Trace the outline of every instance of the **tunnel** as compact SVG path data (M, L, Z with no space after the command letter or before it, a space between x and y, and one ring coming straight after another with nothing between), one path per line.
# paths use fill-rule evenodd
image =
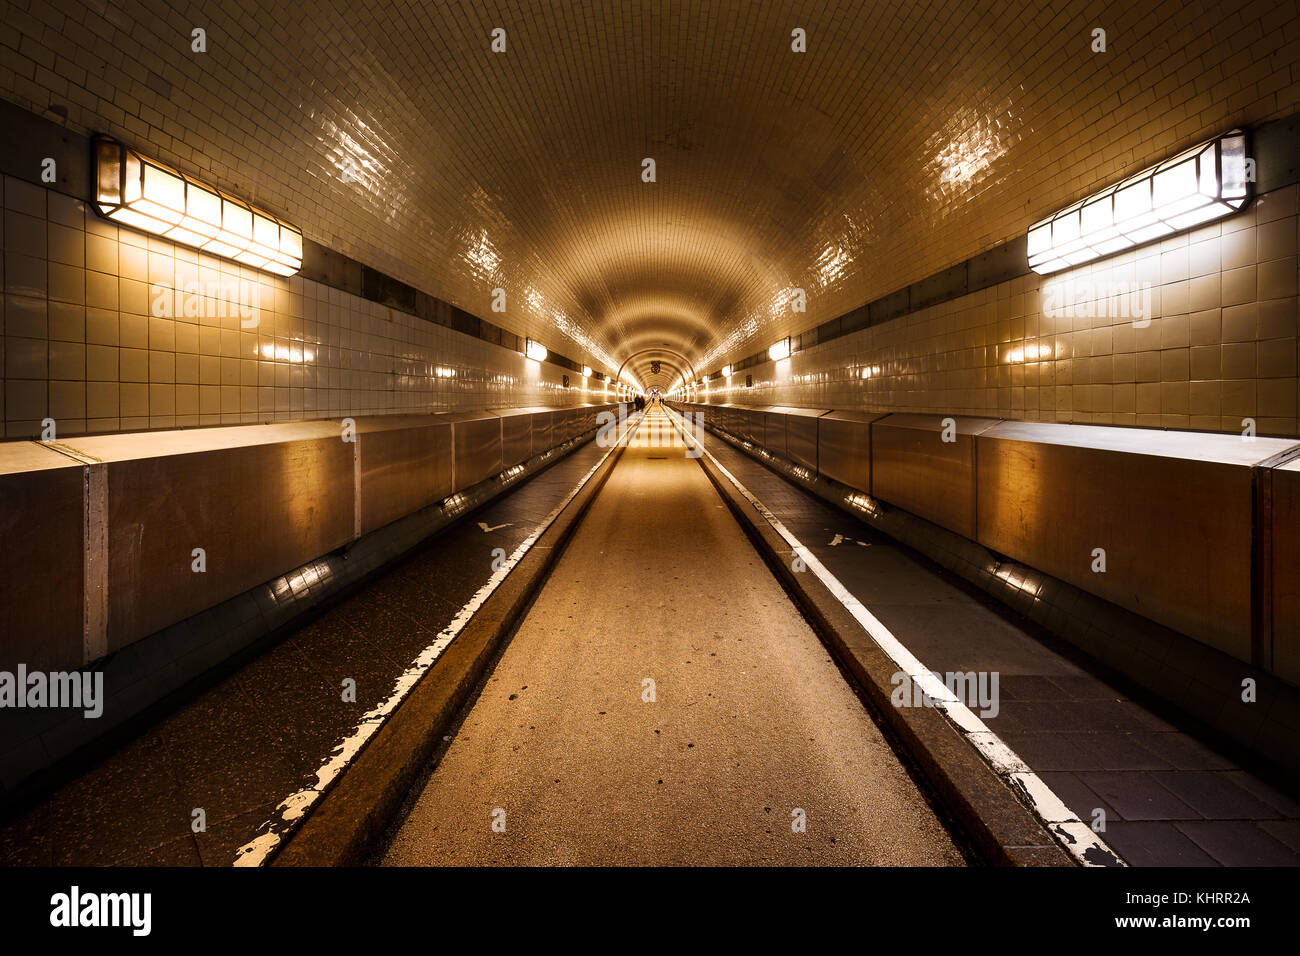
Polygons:
M886 895L1076 893L1098 901L1089 920L1172 918L1243 927L1269 905L1241 898L1251 872L1300 864L1300 436L1297 320L1300 156L1300 9L1293 3L712 0L446 0L293 5L172 0L3 0L0 58L3 272L0 390L0 869L15 892L42 892L33 920L44 928L105 926L113 880L162 895L205 884L239 895L252 884L197 873L255 868L288 893L365 869L390 888L431 866L506 878L543 867L619 881L645 870L839 868ZM1211 900L1180 899L1189 875Z

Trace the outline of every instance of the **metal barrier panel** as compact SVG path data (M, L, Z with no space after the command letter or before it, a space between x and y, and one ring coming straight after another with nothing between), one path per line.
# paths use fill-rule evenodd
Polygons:
M104 462L107 470L108 585L108 652L115 651L148 634L231 597L344 544L354 537L356 442L345 442L338 422L311 422L79 437L66 443L77 451ZM195 549L202 549L204 570L195 571Z
M452 424L426 416L376 416L358 420L360 463L360 533L365 534L413 512L436 503L454 492L452 472Z
M878 413L833 411L817 419L817 471L825 477L868 494L871 490L871 444L870 423L884 416Z
M1274 672L1282 679L1300 686L1300 459L1295 459L1273 469L1272 476L1272 650Z
M1245 661L1251 661L1251 600L1253 497L1252 465L1294 444L1272 438L1246 443L1237 436L1095 426L1005 422L978 436L978 542Z
M894 414L871 423L871 482L873 495L966 537L976 538L976 518L975 436L997 423L992 419L959 416Z
M0 443L0 563L0 670L13 671L19 661L34 669L50 670L78 667L83 663L83 590L84 554L83 465L72 458L32 441Z
M502 447L500 417L493 413L480 412L449 415L453 426L453 433L455 468L454 474L456 489L463 489L499 473L502 469Z

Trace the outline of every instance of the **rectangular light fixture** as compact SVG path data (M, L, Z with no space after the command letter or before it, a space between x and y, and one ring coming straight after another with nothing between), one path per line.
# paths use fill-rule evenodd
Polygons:
M204 251L283 276L292 276L300 270L302 261L302 231L254 206L137 152L112 138L98 134L93 141L95 169L95 205L104 218Z
M787 337L770 346L768 352L769 358L774 361L788 358L790 354L790 338Z
M540 362L545 360L548 355L547 349L530 338L527 338L525 355L529 359Z
M732 367L729 363L728 365L724 365L721 371L722 376L729 378L732 374Z
M1250 202L1252 186L1247 176L1246 135L1242 130L1233 130L1141 172L1100 193L1090 196L1031 226L1028 233L1028 265L1038 274L1048 274L1082 264L1239 212Z

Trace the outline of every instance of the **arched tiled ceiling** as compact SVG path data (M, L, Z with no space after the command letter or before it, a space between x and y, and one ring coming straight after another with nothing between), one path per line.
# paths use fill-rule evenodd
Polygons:
M629 354L656 343L688 355L702 374L1022 233L1029 222L1134 169L1233 124L1256 122L1295 109L1294 88L1238 106L1203 78L1230 77L1288 42L1283 31L1263 28L1278 6L1270 0L1155 5L1077 0L1050 5L1015 2L650 0L459 0L435 3L320 1L310 5L118 0L108 21L85 6L76 32L90 88L123 76L158 76L138 104L71 97L60 105L71 126L109 132L283 213L309 236L596 368L611 371ZM808 290L807 313L791 313L781 296L792 285ZM193 54L188 37L196 25L208 30L208 53ZM492 289L507 290L507 314L491 315ZM1090 52L1095 28L1107 30L1107 53ZM641 182L642 159L656 160L657 182ZM506 29L507 51L492 53L490 32ZM790 50L794 28L806 30L807 53Z
M651 372L651 364L647 361L637 366L636 380L642 383L646 388L659 387L665 392L680 382L689 378L689 373L684 365L664 354L661 358L660 373Z
M619 368L626 378L629 373L633 379L646 387L659 386L667 389L680 382L690 382L700 377L698 371L687 356L664 343L658 343L632 349Z

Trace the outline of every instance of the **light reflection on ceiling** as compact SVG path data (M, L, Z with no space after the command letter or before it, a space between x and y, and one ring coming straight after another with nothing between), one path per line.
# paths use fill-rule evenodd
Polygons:
M467 250L463 257L479 277L483 279L489 279L494 276L501 261L500 257L489 240L486 231L481 231L477 243Z

